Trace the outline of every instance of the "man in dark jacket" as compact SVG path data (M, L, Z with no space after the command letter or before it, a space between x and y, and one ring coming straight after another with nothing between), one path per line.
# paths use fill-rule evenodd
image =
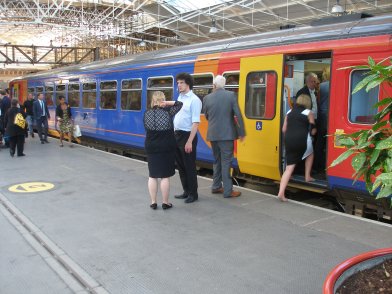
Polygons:
M30 132L31 137L34 137L33 126L34 117L33 108L33 104L35 100L33 99L33 95L32 93L28 93L28 95L27 99L24 103L22 107L26 115L26 120L28 124L29 134Z
M18 100L17 98L13 98L11 102L11 107L5 115L6 134L9 138L10 142L10 155L13 157L17 148L17 156L26 156L23 152L24 147L25 131L26 126L24 121L25 116L23 112L19 107Z
M50 119L50 114L46 103L44 100L44 96L41 92L39 95L38 93L38 98L33 104L33 110L34 118L38 132L41 142L41 144L48 143L50 142L47 140L48 132L48 119Z
M6 124L5 123L5 116L7 112L11 105L10 100L10 99L7 95L6 91L1 89L0 94L0 135L1 139L4 135L5 133ZM5 147L9 147L9 142L8 138L6 139L5 140Z
M316 87L318 80L318 76L314 73L310 73L306 76L305 83L306 83L304 87L299 90L296 95L296 100L300 95L304 94L308 95L311 99L311 109L314 115L315 120L317 120L318 108L318 104L316 91Z

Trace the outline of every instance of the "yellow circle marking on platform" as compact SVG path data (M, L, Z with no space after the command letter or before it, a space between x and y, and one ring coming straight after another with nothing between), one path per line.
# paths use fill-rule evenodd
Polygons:
M43 182L26 182L28 183L23 183L14 185L8 188L10 189L7 189L11 192L18 193L31 193L40 192L52 189L54 188L54 184Z

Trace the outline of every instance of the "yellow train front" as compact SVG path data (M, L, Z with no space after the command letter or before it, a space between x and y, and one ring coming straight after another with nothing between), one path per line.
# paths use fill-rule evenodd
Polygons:
M237 92L239 105L243 115L247 136L244 142L237 142L233 167L237 176L255 180L267 179L279 181L284 168L285 156L281 128L285 115L296 92L303 87L305 76L312 71L320 77L323 70L329 69L331 73L328 112L328 134L333 135L372 127L372 116L378 112L370 106L392 93L391 88L369 92L361 91L353 96L352 91L361 79L363 71L349 69L350 66L366 64L369 55L378 62L392 55L391 35L392 31L392 16L383 16L342 23L292 29L249 36L236 39L223 40L122 57L111 60L73 66L30 75L14 80L10 86L14 97L24 100L28 91L35 94L44 93L52 115L50 126L54 130L54 109L59 95L64 95L72 108L73 116L81 128L84 136L107 146L115 146L126 153L143 153L145 133L142 122L143 113L149 106L152 93L157 90L163 91L167 97L174 99L179 96L175 84L175 75L181 72L190 72L195 80L194 91L201 99L212 91L213 75L220 74L227 78L226 89ZM392 216L388 199L376 202L366 191L364 181L352 182L353 170L348 162L339 166L325 170L315 183L305 183L303 175L295 174L291 182L304 189L315 189L321 192L331 192L342 201L350 213L354 205L377 209L379 216ZM206 140L207 123L202 113L199 131L198 159L201 164L211 165L212 160L210 143ZM334 136L329 136L323 149L325 153L324 165L328 166L345 150L334 143Z

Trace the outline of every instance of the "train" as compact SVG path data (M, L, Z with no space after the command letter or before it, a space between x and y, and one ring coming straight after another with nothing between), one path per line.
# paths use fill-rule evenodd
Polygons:
M74 120L80 127L84 138L117 146L124 150L143 153L145 134L143 123L143 114L150 106L153 91L163 91L168 100L177 98L179 94L176 85L175 76L181 72L189 72L194 78L194 92L201 100L212 91L214 75L220 74L227 78L226 89L237 93L239 106L242 113L247 134L243 142L236 141L232 172L238 177L253 181L266 181L279 182L285 166L284 140L281 130L284 118L291 105L296 92L303 87L305 77L310 71L319 75L328 67L331 73L328 119L328 135L325 147L327 168L345 149L337 144L335 135L371 128L377 109L370 107L377 101L392 95L392 89L387 87L384 92L377 88L369 92L363 90L352 95L352 91L361 80L364 71L349 67L366 64L369 56L377 62L392 56L392 15L343 20L336 18L309 26L262 33L234 38L159 50L59 68L27 75L15 79L10 82L11 95L23 102L29 92L36 94L43 93L51 113L50 130L56 134L54 115L57 98L63 94L71 107ZM350 214L359 209L374 209L379 217L392 217L390 199L376 200L366 190L364 181L353 182L353 169L348 161L336 167L326 169L321 177L314 182L308 184L301 173L295 173L290 182L292 186L334 195ZM207 122L202 112L198 135L197 160L200 165L212 165L213 159L210 143L206 140Z

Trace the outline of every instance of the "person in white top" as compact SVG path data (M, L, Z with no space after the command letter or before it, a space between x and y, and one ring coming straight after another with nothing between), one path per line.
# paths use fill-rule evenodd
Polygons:
M183 189L183 193L174 197L178 199L185 199L185 203L191 203L198 200L198 189L196 165L196 148L198 139L197 136L197 132L200 121L200 116L202 105L202 103L198 96L195 95L192 90L194 81L192 76L187 73L181 73L176 76L178 90L180 94L177 100L183 103L183 107L181 109L176 115L174 119L174 124L175 136L177 145L176 150L176 161Z

